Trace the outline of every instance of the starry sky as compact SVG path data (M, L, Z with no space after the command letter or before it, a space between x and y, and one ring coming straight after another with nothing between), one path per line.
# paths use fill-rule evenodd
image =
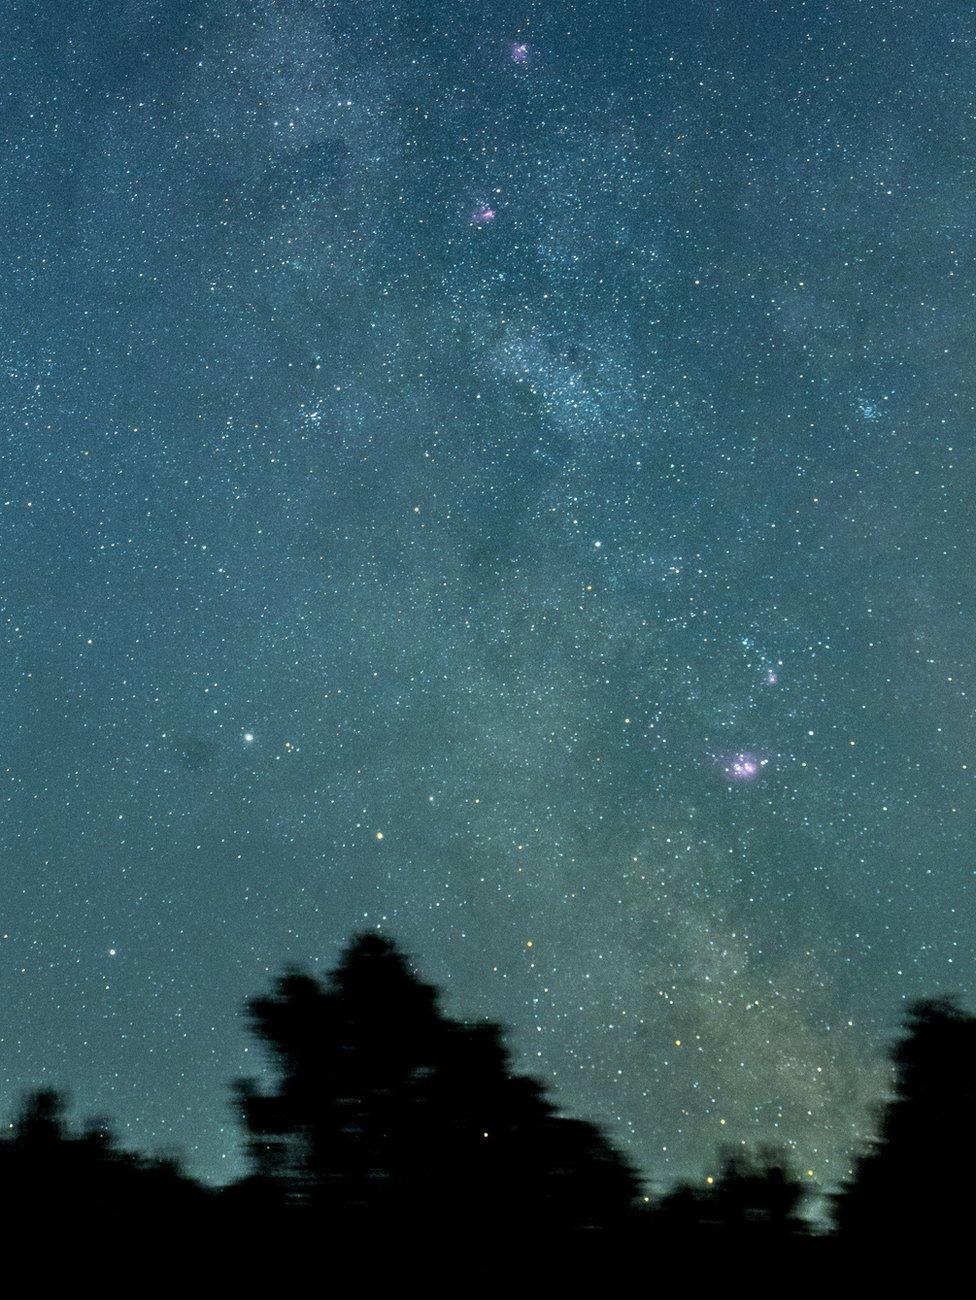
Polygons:
M377 927L402 942L454 1015L504 1020L521 1065L548 1082L562 1107L602 1122L652 1180L705 1177L720 1143L780 1141L822 1187L841 1177L887 1077L882 1053L912 997L974 987L973 743L976 10L971 2L670 0L513 4L407 0L9 0L0 55L0 780L0 1101L33 1084L68 1084L80 1110L108 1114L128 1145L181 1149L194 1173L218 1181L242 1170L228 1083L260 1067L239 1009L290 961L327 969L352 930Z

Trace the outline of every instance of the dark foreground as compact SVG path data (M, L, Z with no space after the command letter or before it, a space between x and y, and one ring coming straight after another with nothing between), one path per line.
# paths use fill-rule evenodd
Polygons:
M222 1189L205 1188L176 1165L122 1151L103 1122L73 1129L56 1092L31 1095L0 1142L0 1207L12 1252L28 1240L52 1243L75 1262L130 1258L164 1269L191 1247L228 1268L276 1267L319 1256L357 1260L367 1274L420 1271L446 1284L461 1259L469 1286L473 1260L489 1274L510 1271L516 1261L552 1282L592 1263L656 1261L691 1275L730 1269L785 1269L790 1280L846 1267L924 1260L930 1268L963 1247L973 1223L976 1092L976 1020L947 1001L915 1006L893 1054L896 1088L881 1113L876 1138L857 1160L852 1178L832 1199L831 1222L812 1229L805 1217L805 1187L776 1150L728 1153L712 1187L681 1186L649 1199L635 1171L595 1125L558 1115L535 1080L514 1074L497 1025L462 1025L441 1015L434 990L418 980L392 942L366 934L356 939L326 983L294 972L249 1007L251 1023L276 1069L273 1090L242 1081L233 1095L251 1166L247 1177Z

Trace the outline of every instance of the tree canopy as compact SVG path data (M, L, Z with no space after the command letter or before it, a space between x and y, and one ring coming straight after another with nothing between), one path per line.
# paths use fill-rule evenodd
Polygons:
M497 1024L461 1024L441 1014L434 990L416 977L392 942L371 933L354 939L335 971L324 983L294 972L279 980L273 994L250 1002L251 1026L268 1049L277 1074L276 1090L264 1092L246 1083L238 1089L257 1177L280 1196L343 1218L367 1215L399 1222L430 1219L462 1225L549 1223L575 1227L604 1227L620 1221L629 1211L640 1189L635 1173L593 1124L559 1116L536 1081L514 1073Z
M884 1242L943 1248L962 1243L974 1209L971 1175L976 1148L971 1119L976 1105L976 1019L948 1000L914 1005L892 1053L893 1092L879 1111L875 1137L857 1157L850 1179L834 1198L834 1230L813 1226L802 1216L806 1189L779 1150L728 1149L716 1178L646 1198L634 1169L596 1124L560 1114L540 1083L515 1069L497 1023L464 1023L443 1014L435 990L420 979L393 941L373 933L356 935L327 977L289 970L246 1006L250 1028L266 1051L268 1072L261 1083L242 1081L233 1095L246 1142L249 1173L224 1188L203 1188L170 1160L150 1159L122 1149L104 1121L72 1126L63 1095L48 1090L29 1094L0 1140L0 1197L8 1225L68 1225L128 1239L135 1228L151 1234L174 1228L197 1235L252 1227L266 1246L279 1239L350 1241L399 1239L510 1242L526 1234L579 1234L695 1252L711 1244L745 1248L759 1256L778 1252L875 1253Z

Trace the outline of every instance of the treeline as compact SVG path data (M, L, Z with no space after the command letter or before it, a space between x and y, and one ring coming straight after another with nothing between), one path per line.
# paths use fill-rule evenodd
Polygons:
M661 1197L647 1197L635 1170L594 1124L558 1115L538 1082L514 1072L497 1025L457 1023L441 1014L434 989L417 979L393 943L375 935L360 935L326 981L291 972L248 1007L251 1028L270 1055L274 1082L267 1089L242 1081L233 1101L246 1141L249 1173L226 1188L204 1188L176 1165L124 1152L103 1123L72 1129L58 1093L32 1094L0 1142L0 1190L7 1228L43 1222L97 1228L100 1233L239 1230L318 1241L404 1240L502 1243L526 1236L580 1235L622 1243L667 1242L670 1249L711 1244L812 1253L844 1249L874 1251L892 1242L958 1240L975 1209L972 1176L976 1109L976 1020L947 1001L915 1005L894 1053L895 1091L879 1115L877 1137L857 1161L852 1179L833 1197L832 1223L811 1227L804 1205L807 1188L775 1151L729 1154L713 1186L680 1186Z

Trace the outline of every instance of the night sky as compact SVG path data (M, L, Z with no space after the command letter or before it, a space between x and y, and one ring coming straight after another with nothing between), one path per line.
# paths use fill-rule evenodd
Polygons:
M521 1065L546 1081L565 1110L601 1121L652 1179L705 1178L721 1143L780 1141L821 1187L839 1179L887 1078L883 1050L913 997L974 988L973 732L976 293L976 11L970 2L695 0L561 4L292 0L10 0L0 51L0 702L0 1103L33 1084L67 1084L79 1110L111 1116L127 1145L181 1149L197 1175L226 1179L242 1170L229 1081L261 1067L240 1009L290 961L327 970L353 930L377 928L399 940L454 1015L505 1021Z

